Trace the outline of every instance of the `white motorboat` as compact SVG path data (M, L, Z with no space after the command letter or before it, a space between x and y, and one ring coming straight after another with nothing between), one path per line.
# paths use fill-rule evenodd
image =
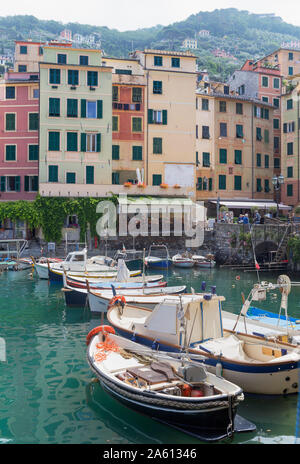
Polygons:
M195 260L194 260L186 255L187 254L182 254L178 253L172 257L172 262L175 267L186 268L190 268L194 267L195 263Z
M194 260L195 264L196 267L203 268L213 268L216 264L216 262L214 260L212 255L205 256L199 255L193 255L192 258Z

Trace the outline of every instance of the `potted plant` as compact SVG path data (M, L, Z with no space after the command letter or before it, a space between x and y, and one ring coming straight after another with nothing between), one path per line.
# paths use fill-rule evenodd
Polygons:
M138 188L145 188L146 186L144 182L139 182L137 185Z
M176 184L173 186L175 189L179 189L182 187L180 185Z
M161 185L160 183L160 188L165 189L169 188L168 187L168 184L162 183Z
M131 182L126 182L123 184L125 186L123 187L130 188L132 184Z

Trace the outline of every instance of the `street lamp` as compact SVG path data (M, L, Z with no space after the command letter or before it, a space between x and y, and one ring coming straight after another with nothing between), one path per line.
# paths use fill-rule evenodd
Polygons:
M272 183L274 187L276 194L277 211L276 216L278 219L279 215L279 194L281 186L284 182L284 177L281 173L278 177L276 176L275 175L272 179Z

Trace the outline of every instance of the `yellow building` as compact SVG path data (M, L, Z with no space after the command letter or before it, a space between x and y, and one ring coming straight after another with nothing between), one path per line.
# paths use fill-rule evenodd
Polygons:
M286 78L290 78L292 76L300 73L300 49L288 48L279 48L270 54L266 56L259 60L261 62L266 65L273 66L279 65L279 68L282 76Z

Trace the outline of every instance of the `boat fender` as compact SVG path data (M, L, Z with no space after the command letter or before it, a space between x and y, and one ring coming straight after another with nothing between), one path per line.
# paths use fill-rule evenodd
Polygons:
M190 397L191 395L192 388L191 386L187 384L183 384L181 387L182 395L185 397Z
M240 276L238 274L236 277L237 282L239 279L240 281Z
M203 298L207 301L208 301L212 299L212 294L205 294Z
M192 389L191 394L190 396L193 397L203 397L204 395L203 391L198 389Z
M120 295L115 295L109 302L108 308L109 306L109 308L115 305L119 305L119 303L122 307L123 309L124 305L125 307L126 301L125 297Z
M223 367L221 362L218 362L216 365L216 376L221 377L222 377L223 371Z
M86 338L86 345L89 345L90 341L91 341L92 337L101 332L115 334L115 331L113 327L105 325L101 326L96 327L89 332Z

